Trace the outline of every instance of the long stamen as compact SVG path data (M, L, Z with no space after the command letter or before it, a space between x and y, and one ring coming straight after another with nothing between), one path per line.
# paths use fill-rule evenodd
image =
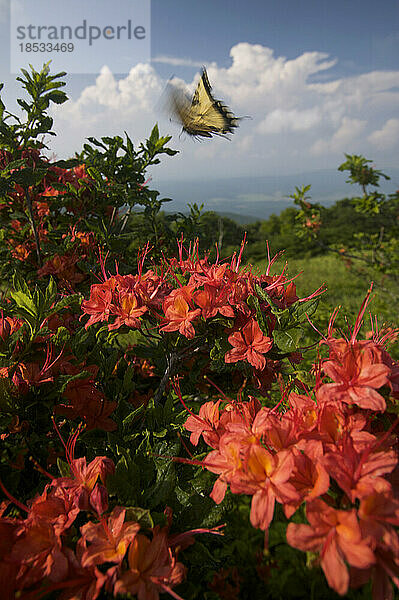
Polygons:
M25 512L29 513L29 511L28 507L19 501L7 491L0 478L0 488L8 499L19 508Z
M197 415L188 407L184 401L181 393L180 386L178 381L178 377L175 377L172 381L172 385L179 400L184 407L189 413L190 415L203 424L207 424L206 421Z
M228 402L231 402L231 399L227 397L225 393L210 379L208 375L204 375L204 379L206 379Z
M371 293L373 288L373 282L372 282L364 300L361 306L357 317L355 323L350 340L350 343L353 344L355 343L356 339L363 322L363 317L368 304L370 300Z

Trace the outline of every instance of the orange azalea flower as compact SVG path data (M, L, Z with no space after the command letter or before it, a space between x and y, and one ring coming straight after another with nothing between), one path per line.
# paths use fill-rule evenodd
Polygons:
M361 499L373 492L377 486L381 489L389 490L391 486L382 476L392 472L398 463L398 459L395 450L379 449L373 451L376 446L375 440L368 444L362 451L356 450L352 438L347 434L342 440L340 447L336 447L327 453L323 458L322 463L330 475L353 502L355 502L356 498Z
M330 343L330 354L331 358L323 363L323 371L335 382L322 385L318 390L317 397L319 401L339 401L351 404L357 404L360 408L380 411L384 411L386 407L385 399L376 390L387 384L390 371L389 367L382 362L381 351L371 342L347 342L343 340L332 340L334 344Z
M89 300L83 300L81 307L84 313L91 316L85 326L85 330L94 323L101 321L108 321L112 308L112 304L113 296L112 291L114 286L109 284L112 280L108 280L105 284L93 284L91 287Z
M42 197L52 197L65 194L65 191L56 190L56 189L50 186L49 186L45 188L45 189L41 194Z
M76 264L79 260L79 256L66 254L64 255L55 254L51 259L47 260L43 266L38 271L39 278L49 274L57 277L60 282L68 284L76 284L82 282L86 276L77 269Z
M371 579L372 583L372 596L373 600L393 600L396 596L392 588L391 581L399 588L399 537L396 531L392 530L385 531L377 546L374 551L376 562L370 568L361 570L352 567L350 571L351 578L350 585L355 588L365 584Z
M4 341L11 335L21 327L23 323L22 319L15 317L4 317L4 313L1 313L0 322L0 339Z
M50 209L48 203L43 201L36 201L35 208L39 218L42 218L49 215L50 213Z
M304 501L308 502L328 492L330 482L329 475L323 466L320 461L323 455L322 443L311 439L305 447L305 452L301 452L296 449L293 450L295 461L294 469L290 481L301 497L295 502L285 504L283 509L288 519Z
M129 545L141 527L137 522L124 522L126 511L127 510L117 505L107 519L103 517L99 523L87 522L81 529L82 536L89 544L82 556L82 567L98 565L107 562L120 563L123 559Z
M145 378L155 377L155 366L151 364L149 360L138 357L135 357L133 362L135 370L138 373L140 377Z
M202 317L205 319L215 316L218 312L222 315L228 317L234 317L235 315L233 308L227 303L228 291L226 290L218 290L216 287L206 283L204 286L204 290L199 290L194 293L194 299L196 303L202 310Z
M374 490L360 501L359 510L359 516L363 530L365 530L376 539L381 539L386 530L390 530L392 525L399 526L399 500L394 498L392 489L386 489L384 485L375 485Z
M287 540L290 545L304 551L310 551L319 553L321 566L329 584L336 592L342 595L346 594L349 584L349 575L346 563L360 569L366 569L375 563L375 556L369 545L369 538L363 539L361 530L357 519L356 510L347 511L334 509L321 500L317 499L307 505L307 518L310 525L290 523L287 528Z
M95 385L94 378L91 377L82 379L76 379L68 383L66 388L63 393L63 397L66 398L68 403L63 403L55 406L54 413L61 414L72 420L78 417L83 418L88 430L97 428L106 431L113 431L117 426L115 422L109 417L117 406L117 402L106 400L103 394ZM83 367L85 370L92 371L94 366ZM79 372L78 367L71 371Z
M181 583L185 575L185 568L183 564L177 561L173 551L168 545L167 529L154 528L152 540L141 534L137 534L130 545L128 555L129 571L123 573L113 589L115 594L124 593L135 594L139 600L159 600L159 593L171 591L171 587ZM173 598L181 598L177 594L173 593Z
M294 458L292 452L288 450L283 450L275 454L269 452L259 444L254 444L249 447L242 475L238 473L229 481L232 493L248 493L253 494L251 506L250 519L252 525L265 531L268 529L273 517L276 500L281 503L293 503L299 499L299 494L292 484L288 481L294 468Z
M64 498L64 492L66 492L70 500L76 506L82 510L88 510L92 504L91 500L96 486L99 478L104 483L108 475L115 473L115 467L113 461L106 457L99 456L93 459L87 466L86 457L74 459L73 453L67 453L68 463L72 474L71 477L65 477L53 479L51 485L56 487L56 494Z
M13 229L18 232L22 230L22 224L20 220L16 219L13 219L10 224Z
M191 301L193 288L190 286L185 286L171 292L169 296L163 301L163 308L166 318L169 322L159 329L162 331L178 331L183 335L189 339L191 339L195 336L195 332L192 321L200 315L201 310L199 309L190 310L189 302Z
M57 495L57 491L50 482L45 489L41 496L37 496L30 504L30 510L25 524L41 524L46 523L52 526L56 534L60 535L70 528L80 511L79 507L73 505L73 498L69 498L66 494L62 494Z
M135 408L139 408L140 406L147 407L150 399L154 396L154 391L151 387L146 393L141 393L137 390L134 390L133 394L132 395L128 400Z
M117 317L112 325L109 325L109 330L117 329L123 325L133 328L140 329L141 324L138 318L148 310L146 305L140 305L137 295L133 292L120 292L120 301L117 305L115 311Z
M25 261L28 257L30 253L30 249L29 251L24 244L18 244L11 252L12 256L18 260L23 261Z
M194 446L198 445L199 438L202 434L205 443L214 448L218 445L220 434L217 430L219 426L219 406L222 400L219 400L215 403L211 401L204 403L201 407L198 416L193 413L187 419L184 425L187 430L191 432L190 441Z
M3 511L0 504L0 578L2 597L5 600L15 600L16 582L19 566L17 562L11 560L11 554L12 548L17 538L18 533L22 531L22 522L16 519L8 519L1 516Z
M228 340L234 348L225 354L225 363L232 363L241 360L246 360L257 369L262 370L266 365L266 358L262 355L269 351L273 344L273 340L263 334L257 322L252 317L241 330L229 335Z
M209 587L212 591L216 593L221 600L239 600L239 595L241 590L240 585L242 579L239 574L237 566L232 567L223 568L216 572Z
M26 527L25 532L19 538L12 550L11 559L22 564L30 569L25 571L19 583L19 587L29 587L47 577L51 582L61 581L68 575L68 561L62 549L62 542L61 537L49 523L45 521L39 521Z
M220 475L214 484L210 497L218 504L223 500L226 492L228 483L237 472L242 472L242 463L240 454L241 444L237 440L237 436L234 434L223 435L220 441L219 449L211 452L204 458L203 465L210 471Z
M78 541L75 554L70 548L66 547L64 551L68 559L69 567L68 577L64 582L52 586L53 590L63 590L59 596L60 600L97 600L102 588L108 583L111 578L112 567L104 574L95 567L83 567L81 563L84 550L84 546L82 543L82 537ZM52 591L51 586L45 590L48 593Z

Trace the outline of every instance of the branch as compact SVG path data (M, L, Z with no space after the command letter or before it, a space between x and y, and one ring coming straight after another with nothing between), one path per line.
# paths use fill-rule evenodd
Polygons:
M180 353L171 353L167 358L167 365L163 376L154 397L154 403L159 405L167 384L170 378L177 374L177 370L176 368L182 360L204 348L204 345L200 346L194 347L197 343L196 340L192 345L187 347Z
M175 373L175 367L178 361L178 355L172 352L167 358L167 365L163 376L154 397L154 404L160 404L161 399L163 395L167 384L169 380Z
M34 218L32 204L29 193L29 188L25 186L25 195L29 213L32 229L34 235L35 241L39 268L42 266L42 259L41 254L40 243L38 234Z

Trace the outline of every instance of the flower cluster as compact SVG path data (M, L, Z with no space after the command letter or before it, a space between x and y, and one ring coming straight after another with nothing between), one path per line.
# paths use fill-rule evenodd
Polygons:
M91 209L94 199L92 187L93 181L87 174L85 164L70 168L62 168L53 164L36 148L15 149L19 160L6 150L0 150L0 168L7 168L11 162L24 162L14 169L10 167L9 172L20 176L27 167L45 171L44 177L35 185L23 185L16 182L2 199L0 206L1 216L4 226L8 227L8 233L5 239L12 257L32 268L37 268L39 277L54 275L62 285L71 290L85 279L86 275L79 269L77 262L91 257L93 250L94 235L85 231L78 231L75 217L79 215L79 223ZM55 220L61 222L61 214L74 216L75 223L70 235L64 234L59 240ZM31 225L32 218L34 219L38 242L42 248L42 252L47 255L43 265L38 264L36 241ZM28 215L27 204L32 205L32 216ZM13 217L18 213L18 218Z
M373 583L373 599L378 600L392 598L391 581L399 585L399 491L397 485L398 459L397 438L394 432L399 423L386 412L386 397L392 406L399 398L398 380L399 366L389 355L384 345L395 332L374 333L373 338L366 341L356 340L368 298L363 305L350 337L335 338L333 327L336 312L331 319L327 338L322 343L328 345L329 357L315 365L316 381L314 389L302 394L293 392L283 395L281 409L264 407L254 397L249 402L220 400L203 404L198 415L191 412L185 424L192 444L197 445L201 436L211 450L201 464L218 476L210 496L218 503L222 501L229 486L233 494L247 494L252 497L250 519L253 526L267 532L273 518L276 502L281 505L288 520L304 504L308 523L289 522L287 529L287 541L294 548L314 552L331 588L343 596L350 587L357 587L371 579ZM175 383L175 388L182 401L179 386Z
M245 365L257 381L257 386L263 390L268 389L279 364L271 352L273 345L273 332L277 325L275 310L283 311L297 303L305 302L320 295L321 289L303 300L297 297L295 284L283 272L278 275L269 275L274 260L270 261L266 274L255 274L250 267L240 267L244 242L238 255L234 254L230 261L219 262L218 256L214 262L209 262L209 255L199 259L197 244L187 250L185 258L183 242L179 242L177 258L164 258L162 265L144 272L143 265L149 246L143 251L137 275L116 275L108 276L103 268L104 282L91 285L90 298L82 302L82 312L90 317L85 326L87 328L98 322L106 322L109 332L125 326L131 329L151 330L162 334L177 333L188 340L203 340L212 327L219 326L218 332L227 342L223 356L224 364L238 363ZM287 354L292 361L301 360L296 351ZM202 348L200 341L197 350Z
M57 478L47 474L51 479L42 493L24 505L10 495L0 481L0 487L9 500L0 506L0 579L2 583L2 599L13 600L16 596L31 600L38 599L52 592L61 591L63 600L82 598L95 600L103 590L114 595L136 594L139 600L158 600L160 593L169 592L176 599L181 598L171 589L184 580L186 569L177 559L178 552L193 543L195 534L205 532L219 534L218 529L199 529L171 535L172 511L167 507L165 511L166 525L144 528L131 516L132 510L122 506L115 506L109 511L106 479L116 471L113 461L99 455L87 465L86 458L74 459L74 450L79 430L71 437L66 447L69 475ZM6 516L11 500L26 518Z
M78 324L77 317L67 310L44 319L33 341L21 333L21 329L26 335L27 323L26 319L1 315L0 320L0 343L5 349L15 333L20 333L19 338L5 366L0 367L0 380L7 382L9 393L12 399L22 397L46 384L56 385L59 380L63 381L58 401L54 406L54 413L74 420L78 419L83 422L88 430L97 428L106 431L113 431L117 425L110 417L118 403L108 401L97 383L98 367L85 361L79 361L74 354L71 345L65 343L59 352L56 348L57 332L64 329L72 337Z

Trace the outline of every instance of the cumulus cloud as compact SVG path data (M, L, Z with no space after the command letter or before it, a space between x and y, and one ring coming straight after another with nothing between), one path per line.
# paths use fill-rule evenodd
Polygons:
M348 117L344 116L339 127L329 139L319 139L311 146L310 151L313 155L332 153L343 153L348 150L353 151L353 145L358 143L360 134L366 129L367 121L354 118L352 119Z
M399 144L399 118L391 118L393 119L388 119L381 129L375 131L369 135L368 139L377 149L384 150L389 150L396 146L397 148Z
M257 131L264 134L273 133L279 133L283 131L305 131L311 129L320 122L321 116L318 106L313 108L300 110L296 109L284 110L278 108L269 113L265 119L261 121Z
M273 49L257 44L239 43L230 50L231 64L227 67L220 67L215 63L206 64L215 97L224 101L236 115L252 117L240 122L240 127L228 144L224 139L207 140L199 145L183 134L180 138L181 125L172 121L162 113L162 98L166 83L158 74L155 67L156 62L195 67L196 71L191 81L175 80L176 84L192 91L198 80L200 64L190 59L160 56L151 64L135 65L126 77L118 79L104 66L94 84L83 89L78 97L56 109L56 123L63 136L58 142L58 152L75 151L85 136L119 134L126 130L138 141L148 134L154 123L158 120L162 134L174 133L171 146L181 151L179 156L156 169L159 174L171 178L221 177L235 175L260 175L272 173L291 173L322 168L336 168L346 151L371 155L376 163L394 165L398 157L392 151L399 132L399 71L374 71L355 76L327 80L323 77L337 61L322 52L305 52L292 59L275 55Z
M87 136L92 135L96 136L120 134L124 130L133 131L133 135L137 138L141 138L149 133L149 127L154 124L155 103L162 91L163 84L153 68L147 64L138 64L130 70L129 74L124 78L117 80L108 67L104 66L96 79L95 84L84 88L79 97L62 105L54 107L55 119L59 132L67 136L74 135L76 140L75 144L82 141L82 135Z

